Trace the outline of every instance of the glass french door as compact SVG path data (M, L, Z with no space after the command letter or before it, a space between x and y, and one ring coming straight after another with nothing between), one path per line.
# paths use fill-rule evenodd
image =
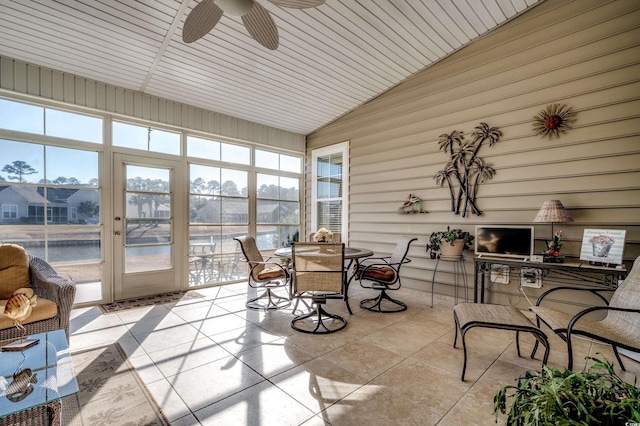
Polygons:
M181 187L180 162L125 154L114 154L114 182L113 186L114 202L113 244L114 250L114 300L118 300L178 290L181 288L181 252L183 233L175 227L184 223L182 208L175 208L184 204L184 196L175 189Z

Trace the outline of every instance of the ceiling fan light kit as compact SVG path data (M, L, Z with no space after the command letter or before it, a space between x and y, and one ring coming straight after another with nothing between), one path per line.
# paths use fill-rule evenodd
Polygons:
M211 31L223 15L240 16L246 29L253 38L265 47L271 50L277 49L279 42L278 29L268 11L255 0L203 0L193 8L186 18L183 27L183 41L188 44L196 41ZM300 9L316 7L323 4L325 0L268 0L273 4L280 7L286 7Z
M226 13L235 16L242 16L251 11L254 1L252 0L215 0L215 4Z

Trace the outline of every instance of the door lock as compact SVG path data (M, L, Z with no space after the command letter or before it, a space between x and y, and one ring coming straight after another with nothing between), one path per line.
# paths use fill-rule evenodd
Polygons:
M117 231L115 232L114 233L115 236L120 236L121 234L121 232L119 231Z

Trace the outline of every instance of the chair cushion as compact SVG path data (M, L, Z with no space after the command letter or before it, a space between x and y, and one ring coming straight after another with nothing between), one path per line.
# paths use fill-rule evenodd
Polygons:
M7 299L12 295L14 291L20 288L30 287L29 264L29 259L25 250L20 246L12 244L2 244L0 247L0 299Z
M51 318L55 317L57 314L57 307L54 301L38 297L37 304L33 306L31 315L21 324L26 324ZM12 320L3 314L6 304L8 299L0 299L0 329L4 329L14 327Z
M365 265L360 265L356 271L356 278L361 279L370 279L380 281L391 282L395 281L396 277L396 272L393 268L386 266L368 266L365 270ZM364 271L364 274L361 273Z
M285 276L284 270L279 267L276 266L272 267L266 268L259 272L257 276L258 280L265 280L283 277Z

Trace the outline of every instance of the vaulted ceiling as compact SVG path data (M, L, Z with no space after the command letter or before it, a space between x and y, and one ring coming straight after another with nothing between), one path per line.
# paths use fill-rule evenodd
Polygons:
M328 0L321 6L309 9L295 9L276 6L267 0L255 0L269 12L279 30L279 48L267 50L250 36L239 17L224 15L213 30L196 42L187 44L181 39L185 18L200 0L13 0L0 2L0 55L195 106L301 134L308 134L373 98L485 33L544 0Z

